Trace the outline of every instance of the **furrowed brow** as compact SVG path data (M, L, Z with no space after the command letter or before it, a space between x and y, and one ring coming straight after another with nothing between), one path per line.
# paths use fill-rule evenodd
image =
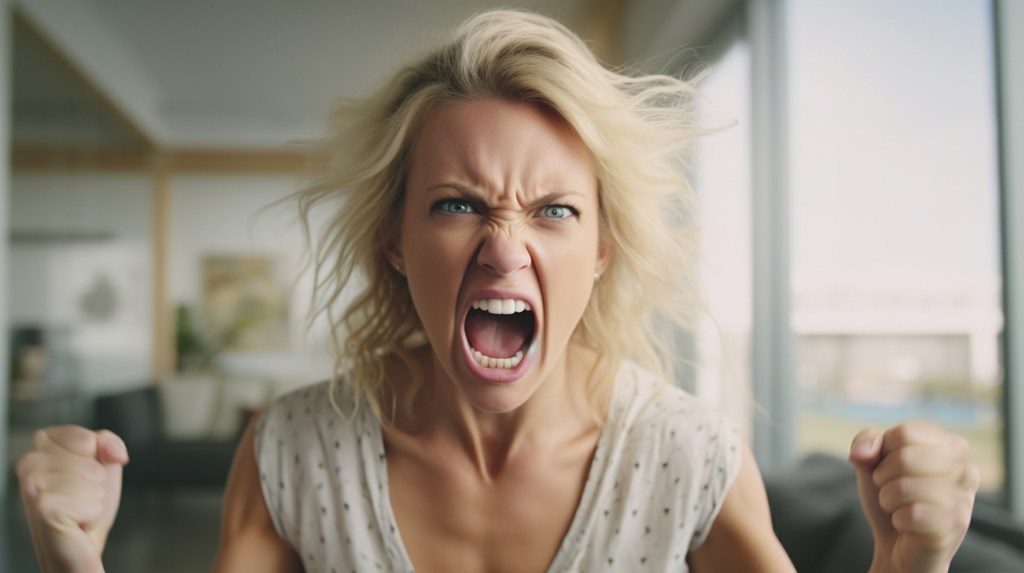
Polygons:
M427 191L432 192L444 189L449 189L455 191L464 198L485 206L490 204L486 195L471 187L455 182L445 182L428 187ZM547 205L554 204L568 197L575 197L580 200L586 197L584 194L573 190L557 190L545 194L530 201L524 205L528 209L532 209Z
M427 188L428 193L444 189L449 189L457 192L465 198L484 204L486 203L486 199L484 195L478 191L470 187L458 183L450 182L446 182L433 185Z
M529 202L528 207L533 208L558 203L568 197L576 197L577 199L581 199L585 196L579 192L568 190L560 190L547 193Z

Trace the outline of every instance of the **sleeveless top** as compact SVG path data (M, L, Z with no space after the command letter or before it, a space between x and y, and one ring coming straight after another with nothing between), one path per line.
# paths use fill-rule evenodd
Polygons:
M740 466L740 443L735 427L693 396L656 379L649 371L625 363L617 376L611 406L601 432L578 507L548 571L687 571L686 554L702 543ZM306 572L343 573L370 571L413 572L413 566L403 546L391 507L384 445L380 423L366 403L354 410L353 392L344 384L336 385L335 398L341 414L333 409L329 399L329 384L325 382L291 392L275 400L260 417L255 436L255 453L265 502L277 533L299 553Z

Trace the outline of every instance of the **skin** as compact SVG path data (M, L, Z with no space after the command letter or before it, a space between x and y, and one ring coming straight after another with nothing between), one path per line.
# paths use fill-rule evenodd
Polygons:
M551 401L545 398L526 402L546 380L557 379L556 385L586 376L586 370L570 372L565 349L589 299L595 274L604 270L608 254L599 244L597 179L589 151L559 118L532 105L487 100L444 105L430 116L414 143L399 239L388 253L392 263L406 274L410 291L433 352L431 387L452 395L444 399L463 410L456 414L463 425L486 425L506 434ZM492 383L475 375L464 356L463 319L468 304L485 292L498 292L509 298L525 298L530 302L539 325L537 351L526 358L536 362L522 377L509 383Z
M608 258L599 241L597 179L589 151L559 118L535 106L490 100L445 105L431 115L414 144L400 234L388 257L406 274L413 300L424 325L430 346L416 355L424 371L433 373L414 411L436 412L427 420L400 419L385 431L393 507L407 551L419 571L538 571L553 560L579 499L600 430L589 417L580 383L594 368L597 356L569 342L591 294L594 274L602 271ZM536 318L539 343L527 359L534 361L520 378L499 382L475 374L462 333L465 310L471 301L492 292L529 300Z
M585 377L601 373L596 354L570 341L593 287L593 274L602 272L611 255L602 242L598 222L597 181L589 152L561 120L537 106L487 100L448 104L432 112L414 144L399 235L385 247L386 255L406 278L429 343L413 354L427 380L411 411L432 413L429 417L400 418L383 426L392 505L406 550L418 571L543 571L552 560L575 512L599 434L581 390ZM966 529L979 479L963 439L931 424L911 423L885 431L867 430L854 438L850 458L857 472L860 497L876 537L872 573L933 573L945 570ZM43 571L102 572L100 556L120 498L120 474L128 455L116 435L73 427L43 429L17 468L26 512ZM764 486L750 451L744 449L741 468L703 545L687 557L693 571L794 571L774 535ZM299 556L276 534L260 490L251 427L241 442L226 488L221 545L213 570L221 573L302 571ZM484 372L468 361L462 327L467 305L483 293L528 298L536 316L537 343L521 371ZM393 391L400 396L406 391L395 365L387 365Z

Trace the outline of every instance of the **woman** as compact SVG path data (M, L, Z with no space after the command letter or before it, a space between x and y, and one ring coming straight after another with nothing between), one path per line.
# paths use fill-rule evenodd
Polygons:
M448 43L402 72L376 97L342 107L335 116L336 133L325 143L332 159L323 179L298 195L304 219L323 204L335 211L315 250L318 302L335 328L340 379L301 390L277 400L245 434L229 478L216 571L792 571L792 566L773 534L764 488L753 458L732 428L690 396L663 382L672 378L670 336L692 316L690 196L676 159L695 133L686 110L691 86L669 77L626 77L601 68L578 37L550 19L518 12L491 12L469 19ZM966 530L978 479L962 440L929 424L913 424L856 436L850 453L876 543L872 571L943 572ZM18 469L34 541L45 571L95 571L118 502L121 466L128 461L122 442L109 433L64 426L41 431ZM342 290L364 284L338 316Z

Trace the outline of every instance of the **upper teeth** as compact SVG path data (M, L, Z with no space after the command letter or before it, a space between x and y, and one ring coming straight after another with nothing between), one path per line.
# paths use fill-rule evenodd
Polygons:
M532 310L529 304L522 300L514 299L484 299L472 303L472 308L493 314L508 315Z

